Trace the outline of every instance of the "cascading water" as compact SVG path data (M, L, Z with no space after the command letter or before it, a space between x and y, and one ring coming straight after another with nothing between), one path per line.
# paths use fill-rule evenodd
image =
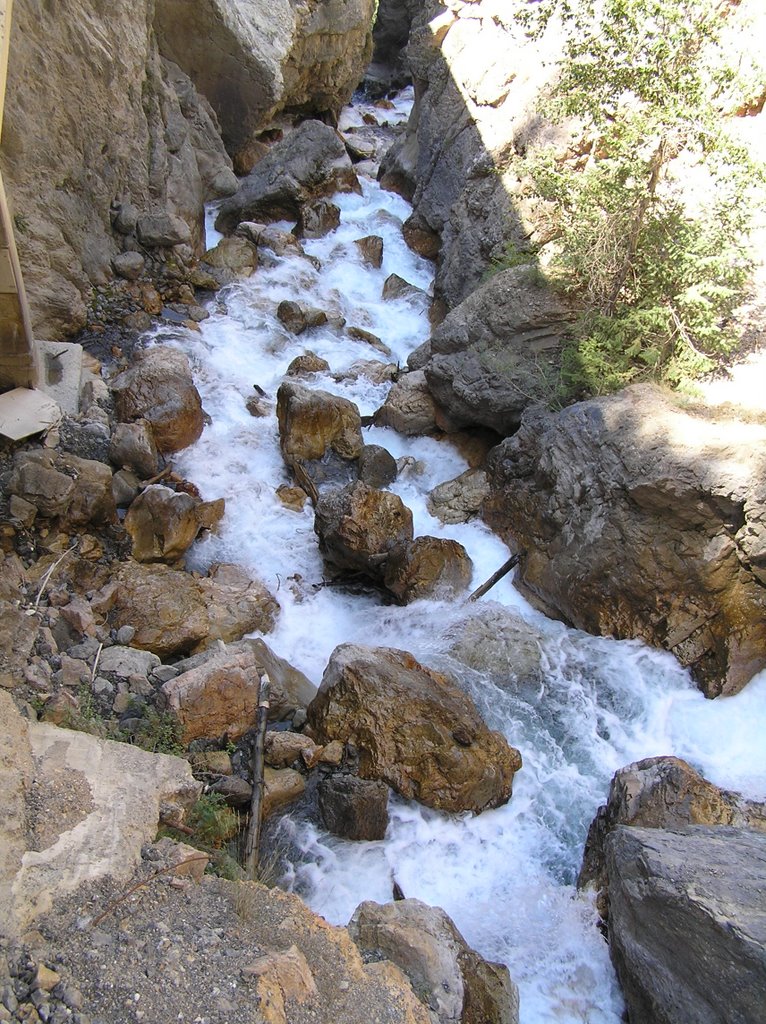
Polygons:
M290 480L280 454L275 416L253 419L244 405L255 384L273 398L289 362L307 348L328 360L333 372L315 375L311 385L345 395L368 415L383 403L388 387L364 378L336 380L356 360L381 358L374 350L329 326L295 338L277 321L275 309L283 299L296 299L342 315L350 323L380 336L400 364L429 335L426 300L382 301L382 282L392 272L427 290L433 269L404 245L400 226L410 211L403 200L364 179L362 195L334 197L342 212L341 226L325 238L304 243L306 251L320 261L321 269L299 256L281 258L221 292L216 307L197 335L179 328L161 335L189 354L211 424L177 464L208 498L226 497L226 515L219 533L196 546L191 562L201 568L215 561L237 561L262 578L279 599L282 615L267 643L318 683L331 652L338 643L353 641L410 650L423 663L450 671L472 695L490 725L503 731L525 758L509 805L477 816L447 816L394 798L387 839L373 843L350 843L327 836L305 821L284 820L295 857L285 881L330 921L344 924L362 899L390 900L393 876L406 894L443 907L482 955L506 962L520 989L523 1024L619 1022L623 1005L590 899L573 888L587 827L616 769L637 758L672 753L688 759L714 782L762 799L766 794L762 741L766 719L766 672L736 697L707 702L672 658L636 643L593 638L550 621L528 607L506 578L479 605L419 601L405 608L382 606L375 598L322 587L323 570L308 506L300 514L283 508L274 490ZM416 471L402 475L392 488L413 511L416 535L450 536L464 544L475 564L474 587L487 578L509 556L504 544L479 522L446 528L426 510L427 491L467 469L467 463L449 444L429 438L407 439L387 429L369 428L366 440L417 460ZM510 609L529 624L540 659L535 683L517 684L512 646L488 643L479 662L455 658L454 643L470 617L496 615L498 609ZM353 240L371 233L384 237L384 261L379 271L362 265Z

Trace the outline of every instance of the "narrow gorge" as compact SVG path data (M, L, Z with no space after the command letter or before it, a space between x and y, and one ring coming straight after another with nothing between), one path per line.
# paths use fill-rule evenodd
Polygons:
M90 0L18 0L4 7L3 32L11 26L0 167L8 198L4 227L24 279L13 294L26 311L29 388L19 374L20 327L0 317L0 779L0 1020L37 1023L494 1024L756 1024L766 1004L766 471L763 111L766 68L751 43L766 26L757 0L556 4L523 0L140 0L127 9ZM261 825L256 873L248 878L246 846L255 820Z

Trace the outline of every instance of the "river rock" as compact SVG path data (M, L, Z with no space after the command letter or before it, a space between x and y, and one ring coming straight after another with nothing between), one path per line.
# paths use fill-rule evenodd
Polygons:
M278 142L243 181L237 195L222 203L216 222L217 231L232 233L240 222L250 220L261 221L296 220L303 205L338 192L360 192L360 187L343 142L332 128L318 121L308 119Z
M624 825L673 830L691 825L722 825L745 826L766 832L766 803L759 804L746 800L739 794L720 789L705 779L685 761L675 757L653 757L631 764L615 773L611 783L607 803L600 807L589 829L578 886L582 887L593 886L598 890L605 890L607 881L606 874L605 851L607 837L618 825ZM601 904L605 910L605 900Z
M347 774L334 774L322 780L317 789L321 825L331 833L345 839L371 841L384 839L388 823L388 786L383 782L363 779Z
M360 417L357 407L349 400L318 389L310 389L295 382L285 382L280 386L277 397L277 411L282 455L287 465L292 466L299 462L309 462L319 460L331 453L348 462L355 460L363 448Z
M357 360L349 366L347 370L337 374L335 379L357 381L360 377L377 384L389 383L395 379L398 373L398 366L394 363L385 363L378 360Z
M483 425L502 435L511 434L518 426L522 411L532 402L550 400L557 373L563 335L573 320L570 304L542 284L534 268L521 266L495 274L451 312L433 334L430 344L430 357L424 367L428 388L453 429L471 425Z
M271 0L268 4L238 0L200 0L194 7L194 17L190 17L183 0L158 0L154 22L162 53L183 68L214 107L229 152L236 155L246 151L256 133L271 122L284 108L319 113L338 110L347 102L361 78L371 55L372 0L312 0L297 7L288 0Z
M169 710L178 720L185 744L201 737L238 739L254 725L261 677L267 672L270 680L270 719L277 720L299 707L304 707L316 692L316 688L296 669L274 654L261 639L249 639L215 647L178 664L179 674L163 685L163 694Z
M418 538L392 551L386 563L384 584L403 605L418 599L451 600L467 589L472 579L473 564L464 547L455 540L426 536Z
M763 897L766 884L766 833L731 827L694 826L672 831L620 826L609 835L606 845L610 900L610 951L626 1001L631 1024L686 1024L713 1021L756 1021L761 1016L766 985L766 916Z
M387 357L391 356L391 351L389 347L383 343L380 337L367 330L352 325L347 328L347 335L354 340L363 342L378 351Z
M208 640L220 640L226 643L237 640L245 634L255 632L269 633L273 628L279 613L279 605L264 583L237 565L222 563L211 566L207 577L199 578L198 583L206 602L209 623Z
M72 525L83 526L89 523L106 524L116 520L116 509L112 492L112 473L108 466L98 461L82 459L74 455L46 450L35 449L15 453L13 469L8 485L9 492L34 506L38 514L46 518L65 517Z
M365 445L360 453L358 461L358 469L359 479L370 487L377 488L384 488L393 482L397 475L397 465L392 455L383 447L376 445Z
M303 775L299 772L289 768L277 769L266 767L264 771L264 789L262 811L264 819L281 810L301 797L305 791L306 783Z
M359 480L339 490L330 491L322 495L316 505L314 529L319 538L319 547L325 561L337 570L363 573L371 578L382 582L385 571L385 564L392 550L413 540L413 527L412 514L397 495L371 488Z
M360 253L363 263L378 270L382 265L384 245L382 237L377 235L369 235L361 238L356 239L354 243Z
M433 433L437 430L436 407L428 387L424 371L414 371L400 375L387 395L383 406L375 412L374 421L377 426L388 426L407 436L415 436Z
M477 516L490 492L488 476L483 469L469 469L454 479L440 484L429 493L427 501L428 511L446 524L465 523Z
M689 666L706 696L737 693L766 663L766 427L694 415L675 406L671 398L650 385L636 385L614 396L581 402L558 413L529 410L518 433L496 448L490 460L491 496L485 506L485 516L522 554L518 579L527 593L551 612L592 633L639 638L672 651L683 665Z
M421 299L425 294L422 289L418 288L396 274L391 274L386 279L383 286L382 294L382 298L387 301L391 301L401 299Z
M131 538L133 557L140 562L174 562L181 558L203 529L212 530L220 522L225 510L224 498L211 502L204 502L184 492L177 492L170 488L159 484L147 487L130 506L124 521L124 526Z
M292 360L285 372L285 376L299 376L317 373L329 372L330 366L326 360L316 355L316 353L307 350L299 356Z
M296 236L290 232L280 230L274 226L254 222L244 221L237 226L234 235L244 237L257 246L270 250L277 256L281 257L297 255L306 256L302 244Z
M308 329L321 326L327 323L328 319L327 314L323 310L291 300L283 300L277 308L277 319L293 334L301 334Z
M313 203L303 205L300 209L296 225L294 230L296 237L313 239L324 237L339 226L341 218L341 212L339 207L327 199L321 199Z
M258 256L256 246L243 237L231 237L222 239L213 249L206 251L202 258L203 262L208 266L218 270L231 271L236 277L250 277L258 266Z
M536 693L544 682L546 674L542 653L548 637L509 608L495 607L477 607L477 611L450 625L449 638L449 655L461 664L489 678L496 687L515 693L523 689Z
M153 346L138 354L136 363L113 380L111 386L115 396L115 405L118 418L125 422L144 420L150 423L157 448L164 454L176 452L196 441L203 431L203 414L200 396L193 382L190 365L186 356L178 350L167 346Z
M396 650L345 644L335 649L325 672L317 695L308 708L308 720L319 743L335 740L354 743L359 753L359 773L362 778L382 779L403 796L448 812L467 810L479 811L505 803L510 798L513 775L521 766L521 756L499 733L490 731L481 719L472 701L443 676L419 664L410 654Z
M506 966L485 960L469 946L446 913L440 907L431 907L415 899L406 899L383 905L365 901L356 909L349 924L350 934L361 950L369 956L389 958L409 977L414 990L431 1011L434 1020L442 1024L518 1024L519 994Z
M133 471L142 479L150 479L159 472L159 456L150 424L144 420L140 419L131 423L117 423L111 436L109 457L114 465Z
M301 759L308 765L314 765L319 749L312 739L300 733L270 730L266 733L264 749L264 759L269 766L275 768L286 768L294 764L297 760Z

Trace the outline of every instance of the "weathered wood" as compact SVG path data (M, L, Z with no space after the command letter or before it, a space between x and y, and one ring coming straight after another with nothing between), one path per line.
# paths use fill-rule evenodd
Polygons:
M319 500L319 495L316 486L310 477L304 465L297 459L293 464L293 472L297 483L307 494L314 508Z
M249 823L245 851L245 875L250 880L255 880L258 868L264 786L264 763L265 737L269 711L270 681L268 675L264 673L260 684L256 723L256 733L253 746L252 769L252 792Z
M477 600L483 596L493 587L517 565L520 555L517 553L509 559L483 584L478 588L469 596L468 601L472 602Z

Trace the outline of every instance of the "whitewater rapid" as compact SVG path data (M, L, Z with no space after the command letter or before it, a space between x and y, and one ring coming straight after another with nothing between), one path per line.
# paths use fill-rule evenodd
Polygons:
M334 378L359 359L381 359L373 349L327 326L295 338L275 317L278 302L292 298L344 316L349 323L378 335L391 350L390 361L404 365L408 354L429 336L427 300L383 302L382 283L393 272L427 292L434 268L405 247L400 229L410 210L402 198L363 178L363 195L338 196L342 225L326 238L305 242L305 250L320 261L321 270L299 257L265 259L254 275L221 290L198 334L177 326L159 329L154 338L180 347L189 355L210 422L199 441L177 459L177 468L197 484L205 499L226 498L226 513L219 533L195 545L188 565L202 569L217 561L236 561L264 580L281 604L279 623L266 642L318 684L334 646L351 641L407 649L424 663L451 670L473 696L489 724L503 731L524 757L509 805L477 816L447 816L392 797L390 826L383 842L353 843L330 837L303 820L284 819L285 848L301 851L288 865L285 882L331 922L344 924L361 900L389 901L394 876L405 894L445 908L469 942L485 956L506 962L520 990L522 1024L620 1024L623 1004L590 898L574 889L586 831L616 769L641 757L670 753L687 759L717 784L765 798L766 672L736 697L707 702L672 657L639 644L591 637L550 621L527 605L506 577L480 605L513 609L538 631L544 681L534 687L499 686L480 671L466 669L447 655L453 635L467 615L481 614L481 606L420 601L403 608L381 605L377 599L326 587L309 504L299 513L285 509L274 492L280 484L292 482L280 456L276 417L253 418L244 405L257 384L273 401L290 360L309 349L328 361L332 371L314 376L309 385L345 395L367 416L383 403L389 386ZM430 438L407 439L386 428L369 428L364 440L385 446L396 458L411 454L419 464L391 487L413 511L416 535L452 536L466 547L475 565L473 586L480 584L509 557L507 547L480 522L446 528L427 512L427 491L469 468L466 460L448 443ZM361 265L354 240L371 233L384 237L384 261L380 270ZM343 125L360 124L359 114L349 111Z

